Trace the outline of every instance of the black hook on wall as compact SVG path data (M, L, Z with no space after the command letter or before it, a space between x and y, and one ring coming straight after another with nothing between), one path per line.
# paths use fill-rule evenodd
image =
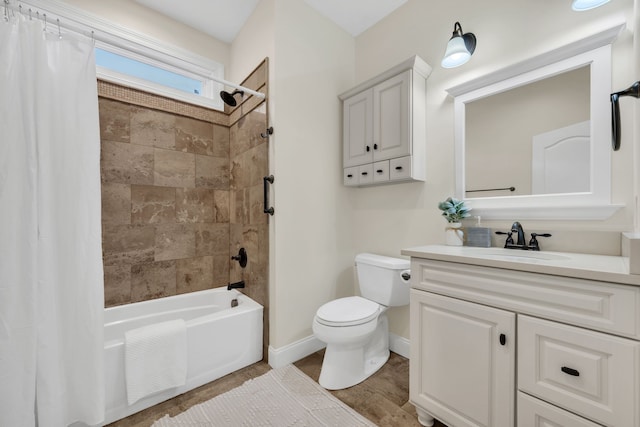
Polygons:
M618 151L620 147L621 134L621 130L619 104L619 98L625 96L632 96L636 98L640 98L640 81L636 81L633 85L625 90L613 93L609 96L612 104L612 147L614 151Z

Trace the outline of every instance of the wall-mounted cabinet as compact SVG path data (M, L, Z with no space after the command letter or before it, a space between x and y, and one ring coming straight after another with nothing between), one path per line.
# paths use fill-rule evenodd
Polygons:
M364 186L409 181L425 181L426 113L426 81L432 68L416 55L408 60L340 95L343 105L343 154L344 184L350 186Z

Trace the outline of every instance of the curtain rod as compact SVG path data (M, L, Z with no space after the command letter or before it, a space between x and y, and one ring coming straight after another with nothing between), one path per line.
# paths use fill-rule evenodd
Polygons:
M70 32L87 36L94 40L104 41L110 44L114 40L108 40L97 33L86 24L79 22L75 25L71 24L65 20L65 16L56 17L50 21L47 20L47 12L40 13L39 6L31 7L28 2L22 2L27 6L26 11L22 5L15 5L9 0L3 0L3 15L6 22L10 19L9 11L15 11L32 19L39 19L43 21L46 28L49 23L57 26L59 36L61 27ZM213 75L210 75L206 77L216 82L232 88L242 90L246 93L257 97L261 99L266 99L266 95L262 93Z

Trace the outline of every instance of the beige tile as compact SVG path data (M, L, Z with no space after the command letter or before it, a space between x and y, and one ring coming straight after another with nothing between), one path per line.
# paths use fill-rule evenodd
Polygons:
M128 104L104 98L99 98L99 110L100 136L102 141L126 142L130 142L130 124L132 107Z
M230 150L230 132L229 127L225 126L217 125L213 125L213 137L212 156L219 157L228 158Z
M209 255L220 256L227 256L229 253L229 224L209 223L203 223L201 224L195 224L195 234L196 256L205 256Z
M269 214L264 213L264 190L263 185L254 185L247 190L249 196L248 205L248 223L256 225L259 224L268 224L268 220ZM270 195L268 192L269 203L269 207L273 207ZM271 192L272 190L269 186L268 191Z
M196 155L196 175L195 182L197 187L212 188L212 189L229 190L229 163L227 158L210 157L208 156Z
M191 188L195 187L195 172L196 166L195 159L195 155L190 153L184 153L170 150L154 149L154 168L153 175L154 179L153 183L157 186L182 187L186 187Z
M166 149L175 149L176 145L175 136L176 116L165 112L139 107L133 109L131 117L131 143Z
M159 223L171 223L175 222L176 216L176 190L171 187L143 186L133 185L131 189L131 200L132 198L131 213L132 221L135 223L154 224Z
M205 223L214 222L214 190L203 188L180 188L176 190L176 216L177 222L188 223Z
M257 110L264 115L263 120L263 124L260 125L263 126L263 131L265 131L267 127L266 116L265 111L266 113L266 104L264 99L259 98L253 96L246 101L242 106L242 110L244 114L249 114L253 111ZM256 91L264 93L265 88L264 85Z
M102 224L131 224L131 186L128 184L124 184L103 182L101 187L102 209Z
M230 282L229 278L230 256L228 250L226 254L213 255L213 264L212 283L212 287L216 287L225 286Z
M176 293L176 265L175 261L164 261L132 265L131 270L131 294L132 302L144 301L152 299L175 295Z
M105 307L109 307L119 305L131 303L131 267L128 263L124 265L108 265L104 266L104 289Z
M177 276L177 286L176 290L178 294L203 290L213 288L213 256L208 256L204 257L192 258L176 260Z
M257 91L267 84L267 75L268 67L266 61L257 67L243 82L242 85L243 86L253 90Z
M105 224L103 227L103 257L104 265L113 265L134 264L154 261L155 230L153 226L137 225L111 225Z
M236 190L232 190L230 193L232 197L231 210L232 215L231 218L231 222L237 224L250 224L250 194L249 190L245 189L238 189Z
M213 124L191 118L181 116L177 116L175 120L175 138L176 150L186 152L204 155L214 155L213 128Z
M171 260L195 257L196 251L196 240L193 225L189 224L160 224L156 226L155 247L155 261Z
M230 192L225 190L214 190L214 221L217 223L226 223L230 222Z
M106 141L102 141L101 148L101 174L102 182L134 184L153 184L154 176L154 154L152 148L126 143Z

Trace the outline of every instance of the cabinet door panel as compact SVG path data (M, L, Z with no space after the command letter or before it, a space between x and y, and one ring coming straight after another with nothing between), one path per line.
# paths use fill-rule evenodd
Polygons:
M639 407L637 403L639 366L640 343L630 340L527 316L518 316L518 350L519 354L518 377L518 385L521 390L608 426L637 426L639 420L637 415Z
M600 427L601 426L576 415L523 393L518 391L518 409L517 411L518 427L524 427Z
M410 155L411 148L409 131L410 127L409 104L409 91L411 79L411 69L373 87L373 126L374 157L375 161Z
M362 165L373 161L372 127L373 111L372 90L367 90L343 101L343 167Z
M411 356L410 393L412 402L446 424L458 427L501 426L514 426L515 388L515 314L501 310L420 291L411 290L411 343Z

